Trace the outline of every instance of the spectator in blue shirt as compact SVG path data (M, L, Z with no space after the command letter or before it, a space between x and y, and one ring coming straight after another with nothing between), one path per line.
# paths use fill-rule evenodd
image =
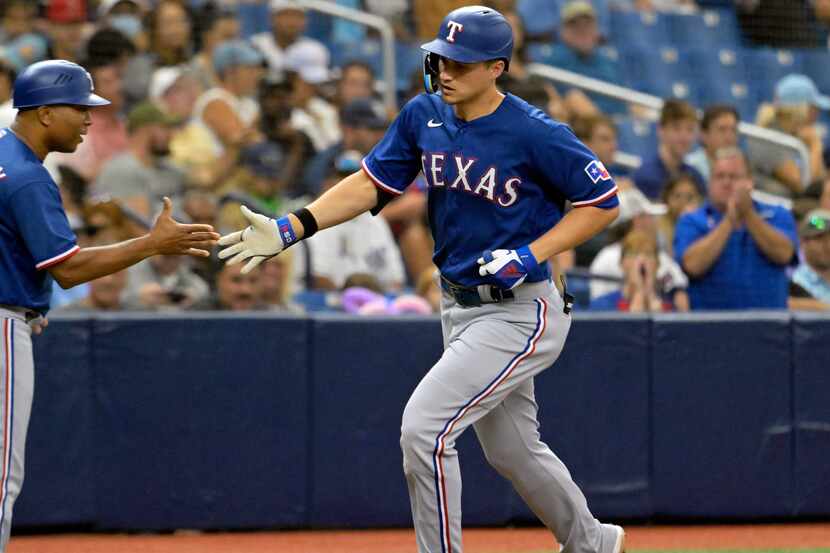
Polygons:
M753 184L746 158L739 149L725 149L717 152L708 189L708 198L700 208L682 216L677 223L674 241L675 255L690 278L688 291L692 309L783 309L787 307L788 280L786 266L794 260L798 242L793 216L786 209L754 201L750 194Z
M566 3L562 8L560 14L561 27L560 32L561 43L554 46L547 63L559 68L611 83L619 83L621 75L617 61L601 52L599 47L602 37L598 26L596 12L589 2L582 0ZM599 96L591 95L591 99L602 112L612 114L625 112L626 108L624 103Z
M697 114L693 106L682 100L670 99L665 101L660 116L658 127L658 149L654 156L645 160L633 175L633 179L637 187L651 200L659 200L664 186L671 179L682 173L688 173L693 177L701 193L705 195L705 181L697 170L683 160L696 142L698 130Z

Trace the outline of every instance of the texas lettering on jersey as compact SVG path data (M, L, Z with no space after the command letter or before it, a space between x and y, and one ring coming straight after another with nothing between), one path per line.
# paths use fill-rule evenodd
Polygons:
M465 158L463 154L456 153L451 155L445 152L424 152L421 157L423 173L430 187L435 188L445 187L452 190L456 190L472 194L502 207L508 207L514 204L518 198L518 191L522 181L519 177L512 176L502 180L496 167L492 165L486 166L474 158ZM452 164L451 171L447 171L447 163ZM447 177L448 173L456 177Z

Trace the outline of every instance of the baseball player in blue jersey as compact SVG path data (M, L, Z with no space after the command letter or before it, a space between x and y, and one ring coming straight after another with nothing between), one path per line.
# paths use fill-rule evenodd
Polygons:
M513 484L516 490L556 537L566 553L621 553L624 549L623 529L596 521L566 467L539 438L533 377L554 363L561 351L570 327L570 304L554 287L546 260L585 241L613 221L617 213L616 186L601 162L564 126L515 96L499 92L495 80L508 68L512 51L512 29L502 15L488 7L472 6L454 10L444 18L436 39L424 45L426 92L407 103L382 139L362 162L362 171L350 175L307 207L273 221L242 208L252 226L220 238L221 256L231 264L247 260L246 271L305 237L370 210L375 214L392 198L399 196L422 170L428 183L428 214L435 242L434 261L441 274L443 292L441 316L445 351L411 395L403 413L401 443L419 553L461 553L461 477L454 445L459 434L472 424L490 464ZM564 213L566 199L575 208Z
M149 234L111 246L80 248L67 220L58 188L41 162L49 152L74 152L91 123L89 109L110 103L94 93L90 74L77 64L61 60L50 60L31 65L18 76L13 86L13 106L19 110L12 127L0 130L0 366L3 371L0 377L0 429L2 433L0 455L0 553L4 552L9 539L13 506L23 483L25 442L32 402L34 381L31 334L40 332L46 326L53 278L66 288L116 272L155 254L183 254L206 256L219 237L210 225L184 225L172 220L170 199L165 198L164 207Z

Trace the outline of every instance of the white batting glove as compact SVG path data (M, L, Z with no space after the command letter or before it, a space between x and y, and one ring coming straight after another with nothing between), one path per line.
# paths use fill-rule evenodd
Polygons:
M221 246L228 246L220 251L218 255L220 259L228 259L225 265L232 265L245 260L249 260L242 270L243 274L251 271L266 259L278 254L297 239L287 216L277 220L255 213L243 205L241 211L251 225L244 229L221 237L217 243Z
M479 275L484 276L490 276L496 281L499 288L510 290L522 284L531 270L538 266L538 262L527 245L516 250L506 250L502 249L493 251L486 250L477 261L479 265Z

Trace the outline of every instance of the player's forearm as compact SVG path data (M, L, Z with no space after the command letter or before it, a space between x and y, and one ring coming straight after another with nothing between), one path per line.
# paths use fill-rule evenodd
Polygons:
M349 220L372 208L377 204L378 198L377 188L365 173L361 170L345 178L318 198L307 207L317 222L318 230L322 230ZM302 237L304 232L302 224L296 216L291 214L289 218L298 238Z
M79 249L77 253L65 261L49 269L50 273L64 289L110 274L118 272L157 253L152 245L149 234L144 236L112 245Z
M618 215L618 208L606 209L589 206L573 209L558 223L552 229L530 244L530 249L537 261L541 263L560 253L571 249L591 238L612 223Z
M786 236L764 220L756 211L752 210L747 215L745 219L747 228L756 244L766 257L775 263L783 265L789 262L792 258L794 254L794 247L792 243Z
M691 245L684 254L682 260L683 269L692 277L700 277L708 271L720 256L732 232L732 225L728 217L724 217L719 225L711 232Z

